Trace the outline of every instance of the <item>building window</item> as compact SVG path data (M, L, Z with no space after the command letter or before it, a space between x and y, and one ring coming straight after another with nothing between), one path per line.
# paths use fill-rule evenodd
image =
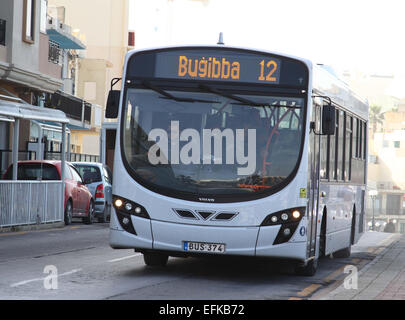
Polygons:
M35 25L35 0L24 0L23 15L23 41L30 43L34 43Z
M61 59L60 58L61 54L60 51L59 44L50 40L49 41L48 61L51 62L52 62L56 64L59 64Z
M5 46L6 30L6 21L1 19L0 20L0 45Z
M47 20L47 0L39 0L41 1L40 14L40 32L46 34Z
M400 141L394 141L394 148L400 148Z
M389 141L385 140L383 140L383 148L388 148L389 146Z

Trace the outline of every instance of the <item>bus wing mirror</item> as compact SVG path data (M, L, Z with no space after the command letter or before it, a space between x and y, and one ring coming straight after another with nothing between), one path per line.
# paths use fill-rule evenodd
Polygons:
M110 119L119 117L118 116L119 105L120 95L120 91L118 90L110 90L109 92L106 106L105 117Z
M336 112L335 107L330 104L328 104L323 106L322 115L322 134L325 135L334 135L335 133L336 116Z

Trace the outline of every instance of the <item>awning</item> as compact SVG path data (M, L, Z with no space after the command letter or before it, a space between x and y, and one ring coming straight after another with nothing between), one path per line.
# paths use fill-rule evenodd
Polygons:
M29 120L50 121L60 123L69 123L69 119L66 117L65 113L59 110L39 107L28 104L19 103L0 99L0 116L11 118L16 118Z
M61 141L62 142L61 149L61 179L63 184L65 180L66 142L66 127L70 120L66 117L65 113L59 110L38 107L28 104L24 104L22 100L18 98L8 96L0 95L0 117L6 117L14 120L12 140L12 161L13 165L12 174L12 180L18 180L17 170L18 168L18 156L20 120L24 119L25 120L48 121L57 122L62 124ZM42 143L38 143L37 155L42 154ZM63 199L64 189L63 187L61 196Z
M81 50L86 48L84 44L79 40L72 35L67 33L60 32L56 29L50 28L51 29L47 29L47 34L49 35L49 39L59 44L60 49L72 49Z

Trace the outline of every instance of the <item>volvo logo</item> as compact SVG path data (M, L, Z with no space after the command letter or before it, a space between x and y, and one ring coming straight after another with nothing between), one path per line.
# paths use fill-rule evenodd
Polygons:
M174 208L173 211L180 217L186 219L201 220L220 221L229 221L233 219L239 213L235 212L222 211L202 210L198 210L184 209Z
M201 201L208 202L215 202L215 199L211 198L197 198Z

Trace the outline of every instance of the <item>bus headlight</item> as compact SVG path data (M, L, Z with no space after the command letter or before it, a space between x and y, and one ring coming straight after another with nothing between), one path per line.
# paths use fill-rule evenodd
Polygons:
M301 216L301 215L300 211L296 210L295 209L292 213L292 217L295 219L299 219Z
M261 225L262 226L266 226L277 225L294 222L299 222L305 214L306 207L300 207L298 208L293 208L285 210L284 210L270 214L264 219Z
M275 239L272 245L275 245L287 242L291 239L297 229L300 222L302 218L305 214L306 207L301 207L297 208L293 208L273 213L268 215L262 222L261 227L272 226L281 226Z
M141 205L130 200L117 196L113 195L113 204L116 211L127 214L137 216L143 218L150 219L150 217L146 209Z
M133 206L132 205L130 202L127 202L125 205L125 210L127 211L131 211Z
M123 203L124 202L120 199L116 199L114 202L115 207L119 208L122 207Z

